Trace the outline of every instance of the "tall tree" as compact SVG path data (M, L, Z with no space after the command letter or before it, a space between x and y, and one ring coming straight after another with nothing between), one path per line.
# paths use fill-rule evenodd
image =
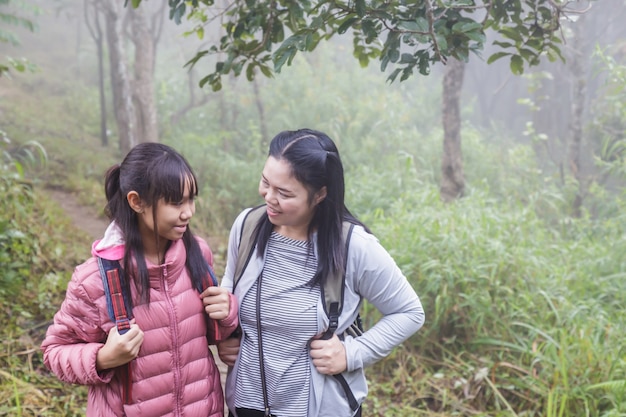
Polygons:
M151 33L147 19L147 8L130 9L131 31L131 37L135 48L133 89L132 94L135 113L135 134L139 142L158 142L158 130L156 102L154 88L155 46L155 38Z
M584 20L583 16L580 21L573 27L572 57L570 59L570 64L572 80L572 100L570 120L568 153L567 155L569 168L572 175L578 184L578 188L572 204L572 209L574 217L580 217L582 213L582 206L585 192L584 177L581 165L581 151L583 139L583 116L586 98L586 82L587 74L584 67L585 61L583 55L588 48L584 44L583 26Z
M443 80L442 117L444 134L442 164L442 177L440 183L440 195L443 201L449 202L463 195L465 186L461 145L461 126L460 101L465 67L465 63L453 58L447 62Z
M104 36L101 25L102 5L98 0L85 0L84 7L84 15L86 24L89 31L90 35L96 44L97 53L98 73L99 98L100 112L100 136L102 146L108 146L107 115L106 96L104 78Z
M104 6L106 24L106 28L110 67L111 80L115 117L117 126L119 141L119 147L122 153L125 154L138 143L135 135L134 122L134 108L126 62L122 26L122 5L116 0L105 0L100 3Z

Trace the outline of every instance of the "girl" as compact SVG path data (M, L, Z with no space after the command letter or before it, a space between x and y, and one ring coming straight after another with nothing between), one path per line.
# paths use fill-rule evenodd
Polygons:
M192 234L189 223L195 211L194 199L198 193L196 177L185 159L169 146L156 143L143 143L133 148L121 164L108 169L105 180L106 212L112 221L103 238L92 245L92 258L77 267L68 286L66 297L43 341L42 347L45 365L63 381L89 386L87 416L151 416L222 417L224 401L218 369L208 346L207 335L208 324L218 324L218 333L227 337L237 326L237 302L226 289L206 285L213 259L211 251L205 241ZM128 331L122 335L108 316L105 292L96 257L119 261L131 296L133 317ZM206 288L201 294L195 288Z
M227 265L223 285L232 289L240 302L241 337L227 340L218 345L221 359L230 366L226 387L227 404L232 415L239 417L258 416L299 417L344 417L360 415L360 406L368 391L363 369L384 357L421 327L424 321L424 313L419 298L393 260L372 234L345 208L343 167L336 146L329 137L317 130L283 131L272 140L259 185L259 192L266 204L252 236L255 248L242 274L235 277L238 256L244 253L245 242L241 243L243 224L252 210L248 208L238 216L231 230ZM338 321L338 332L327 339L321 336L330 325L321 296L324 280L339 276L336 271L345 272L343 308ZM370 329L356 338L343 333L357 316L364 297L382 313L382 318ZM347 251L341 234L345 222L354 224ZM330 377L342 373L348 392L338 378Z

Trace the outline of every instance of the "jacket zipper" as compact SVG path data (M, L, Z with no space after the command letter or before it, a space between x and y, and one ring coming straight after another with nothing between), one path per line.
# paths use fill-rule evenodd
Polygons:
M165 298L168 304L168 313L170 317L170 326L172 329L172 338L173 336L172 345L173 367L172 371L174 379L175 405L176 412L175 415L182 415L181 405L180 403L182 396L180 381L180 361L179 352L178 329L174 308L170 293L169 284L167 279L168 275L167 267L163 264L162 269L162 276L165 292Z

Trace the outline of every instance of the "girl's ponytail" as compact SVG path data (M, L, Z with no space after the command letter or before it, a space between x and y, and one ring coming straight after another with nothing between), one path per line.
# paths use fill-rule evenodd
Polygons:
M117 218L120 212L120 205L123 199L122 200L120 185L120 165L116 164L108 169L105 175L105 193L107 201L105 208L105 213L111 220Z

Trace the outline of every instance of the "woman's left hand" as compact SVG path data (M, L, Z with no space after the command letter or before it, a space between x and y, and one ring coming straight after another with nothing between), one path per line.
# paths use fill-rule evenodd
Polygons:
M230 306L230 293L226 288L222 287L210 286L200 294L206 311L210 318L216 320L222 320L228 317Z
M345 347L336 334L327 340L317 339L312 340L310 344L310 355L317 370L319 372L326 375L333 375L341 373L347 369L347 364Z

